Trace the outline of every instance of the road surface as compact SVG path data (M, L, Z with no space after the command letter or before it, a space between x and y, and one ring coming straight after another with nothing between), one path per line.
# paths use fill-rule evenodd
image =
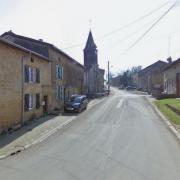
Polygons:
M43 142L19 154L0 161L0 179L13 180L83 180L180 180L180 146L175 137L169 131L153 110L143 95L137 95L122 91L117 90L113 90L113 94L98 104L78 116L68 128L59 131Z

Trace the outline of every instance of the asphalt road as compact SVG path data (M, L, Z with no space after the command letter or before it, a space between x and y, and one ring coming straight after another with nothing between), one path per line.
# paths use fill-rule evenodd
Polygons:
M43 142L15 156L0 161L0 179L13 180L71 180L180 180L180 146L176 139L168 130L142 95L136 95L114 89L114 94L107 98L103 101L86 111L76 118L70 126L63 130L59 131Z

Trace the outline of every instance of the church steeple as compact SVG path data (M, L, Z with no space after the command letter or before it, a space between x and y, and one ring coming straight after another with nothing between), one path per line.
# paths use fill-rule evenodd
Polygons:
M84 50L94 49L98 48L97 47L94 41L91 30L90 31L88 37L88 39L86 43L85 49Z
M90 30L86 44L84 50L84 66L88 69L89 69L94 65L98 65L97 49L97 47L94 41L91 30Z

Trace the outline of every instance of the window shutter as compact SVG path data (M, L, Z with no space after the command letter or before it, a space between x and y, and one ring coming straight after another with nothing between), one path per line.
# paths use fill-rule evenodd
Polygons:
M63 99L62 95L63 97L63 91L62 86L59 86L59 100L63 100Z
M29 94L25 94L25 99L24 106L24 110L27 112L29 109Z
M61 92L62 92L61 99L63 102L64 98L64 87L62 85L61 88L62 89Z
M24 70L25 82L28 83L29 81L29 66L25 65Z
M36 94L36 109L39 109L40 107L40 94Z
M59 79L59 74L58 76L59 71L59 67L60 66L56 65L56 79Z
M56 86L56 99L58 99L58 86Z
M40 83L40 71L37 67L36 70L36 83Z
M59 101L61 97L61 89L59 85L57 87L57 92L56 96Z
M58 66L58 79L61 79L61 66Z
M60 100L62 100L62 86L60 86Z
M61 79L63 79L64 75L64 69L62 65L61 67Z

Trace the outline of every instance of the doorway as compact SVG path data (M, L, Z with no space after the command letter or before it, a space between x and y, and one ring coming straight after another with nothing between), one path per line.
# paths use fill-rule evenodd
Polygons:
M180 73L177 73L176 78L176 93L179 98L180 96Z
M43 109L43 113L47 113L48 111L48 96L46 94L43 98L44 104Z

